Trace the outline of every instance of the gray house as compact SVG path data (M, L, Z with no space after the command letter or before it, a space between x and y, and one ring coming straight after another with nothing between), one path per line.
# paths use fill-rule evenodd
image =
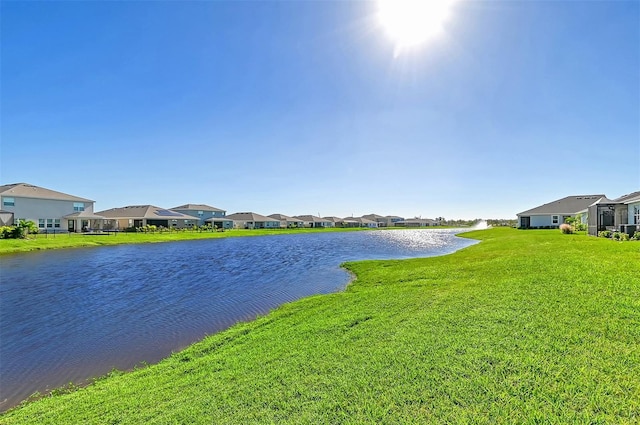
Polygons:
M105 218L104 228L107 230L122 230L133 227L143 227L147 225L161 226L167 228L190 228L198 224L198 217L196 217L184 214L174 211L150 205L133 205L101 211L97 213Z
M620 197L612 200L605 197L599 199L588 207L588 233L593 236L597 236L598 232L606 230L621 231L633 236L635 231L640 231L640 190Z
M280 228L280 221L274 218L265 216L251 212L239 212L226 216L226 218L233 220L235 228L246 229L276 229Z
M14 225L21 219L33 221L41 231L64 231L75 232L90 229L101 229L104 217L93 212L95 201L24 183L14 183L0 186L0 206L2 210L0 217L4 225Z
M169 209L187 215L197 217L199 220L198 225L204 225L209 222L213 222L215 225L219 224L218 228L231 228L224 226L225 220L214 220L217 219L223 219L226 215L226 211L218 208L203 204L187 204L180 206Z
M602 198L606 198L605 194L597 194L593 195L578 195L568 196L534 208L521 212L517 214L518 222L518 228L525 229L556 228L565 221L566 218L580 215L582 220L586 224L587 211L590 206Z

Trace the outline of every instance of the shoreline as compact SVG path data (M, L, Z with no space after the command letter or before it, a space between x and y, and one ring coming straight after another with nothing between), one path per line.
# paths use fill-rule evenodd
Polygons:
M129 244L157 243L235 237L274 236L279 235L338 232L369 231L387 230L391 231L398 230L436 230L440 229L465 228L450 226L413 228L399 227L371 228L313 228L291 229L235 229L219 232L190 231L146 233L122 233L111 235L85 235L81 233L62 233L54 235L47 235L39 234L35 237L24 239L0 239L0 256L57 249L85 248Z

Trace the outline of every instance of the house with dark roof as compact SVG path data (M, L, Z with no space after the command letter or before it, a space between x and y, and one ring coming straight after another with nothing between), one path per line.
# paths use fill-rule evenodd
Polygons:
M204 225L208 223L213 223L219 227L217 228L228 228L232 227L232 223L227 220L223 220L226 215L226 211L221 209L204 204L187 204L171 208L170 210L179 212L180 213L196 217L199 219L198 225ZM208 220L213 219L215 220Z
M593 236L597 236L599 231L608 230L612 230L624 232L631 235L640 230L640 190L617 198L612 200L604 196L589 206L587 215L588 233Z
M133 227L137 228L149 225L161 226L167 228L190 228L197 225L199 220L198 218L175 211L151 205L133 205L100 211L98 214L105 217L104 230L122 230Z
M252 212L239 212L226 216L226 218L233 220L234 228L247 229L276 229L280 228L280 221L274 218L265 216Z
M558 228L560 224L564 223L566 218L573 217L580 215L582 220L586 225L588 207L602 198L606 198L605 194L596 194L594 195L575 195L569 196L535 207L517 214L518 222L518 228L527 229L552 228Z
M568 218L578 216L583 224L588 225L588 233L596 237L599 231L608 230L622 231L632 235L636 230L640 230L640 190L611 200L604 194L568 196L517 214L518 220L518 227L523 229L556 228Z
M14 183L0 186L0 217L3 226L16 224L21 219L33 221L41 231L47 231L76 232L82 229L98 229L102 227L104 217L93 213L95 201L86 198L80 197L25 183Z

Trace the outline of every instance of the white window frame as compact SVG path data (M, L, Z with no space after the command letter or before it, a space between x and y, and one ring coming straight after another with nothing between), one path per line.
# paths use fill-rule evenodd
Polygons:
M559 224L559 217L561 216L557 215L553 215L551 216L552 220L552 224Z
M73 208L75 212L81 212L85 210L85 203L79 202L74 202L73 204Z
M15 206L15 198L13 197L3 197L2 200L3 206Z

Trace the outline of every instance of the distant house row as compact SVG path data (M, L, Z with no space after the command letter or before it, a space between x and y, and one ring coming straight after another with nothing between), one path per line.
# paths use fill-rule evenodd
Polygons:
M95 201L24 183L0 185L0 225L12 225L22 219L34 221L40 230L78 232L90 230L120 230L154 225L169 228L190 228L195 226L210 225L220 229L240 228L245 229L260 229L301 227L314 228L339 227L424 227L440 225L437 221L429 219L407 219L397 216L385 216L371 214L360 217L319 217L311 215L289 216L282 214L273 214L266 216L252 212L239 212L227 215L225 210L203 204L187 204L171 208L163 208L150 205L134 205L94 212Z
M523 229L550 228L556 228L568 218L578 216L583 224L588 225L588 234L596 236L599 231L608 230L622 231L631 235L637 230L640 230L640 190L614 199L608 199L604 194L568 196L522 212L517 214L518 220L518 227Z

